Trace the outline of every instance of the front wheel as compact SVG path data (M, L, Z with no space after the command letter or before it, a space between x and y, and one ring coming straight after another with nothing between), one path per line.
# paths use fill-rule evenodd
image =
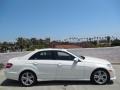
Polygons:
M100 69L95 71L94 71L91 77L91 81L95 83L96 84L102 85L107 83L108 81L109 83L110 78L109 74L106 70Z
M35 74L34 73L29 71L26 71L21 74L19 79L22 85L25 86L31 86L36 83L37 80Z

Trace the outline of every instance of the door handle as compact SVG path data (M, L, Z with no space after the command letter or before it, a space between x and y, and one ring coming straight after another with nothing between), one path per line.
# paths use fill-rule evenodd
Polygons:
M38 65L38 63L36 62L34 62L33 65Z
M60 62L58 65L59 67L63 65L61 64Z

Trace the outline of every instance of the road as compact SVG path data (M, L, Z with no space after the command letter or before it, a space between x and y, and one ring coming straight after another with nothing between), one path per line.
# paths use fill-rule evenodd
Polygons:
M11 80L6 80L5 76L4 75L3 70L0 71L0 90L22 90L20 89L25 90L119 90L120 88L120 74L119 69L120 71L120 65L113 65L114 69L115 67L117 79L113 82L108 83L110 84L104 85L94 85L87 81L88 82L82 81L52 81L40 82L35 85L36 86L28 87L22 87L19 82Z

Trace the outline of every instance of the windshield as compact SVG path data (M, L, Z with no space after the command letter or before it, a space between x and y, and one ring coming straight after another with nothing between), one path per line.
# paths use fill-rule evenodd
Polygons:
M78 57L82 59L85 59L85 56L81 55L80 52L76 52L75 50L67 50L72 53Z

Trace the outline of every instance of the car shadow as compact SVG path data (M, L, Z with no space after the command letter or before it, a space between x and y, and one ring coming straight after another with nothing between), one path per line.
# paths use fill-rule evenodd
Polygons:
M70 85L96 85L94 84L93 84L89 81L40 81L42 82L38 82L33 86L48 86L61 85L67 86ZM20 83L20 82L13 80L7 79L3 81L0 85L1 86L11 86L14 87L12 86L17 87L22 87ZM112 85L113 83L113 81L110 81L110 82L105 85Z
M1 86L21 86L20 82L13 80L7 79L3 81L0 85Z

